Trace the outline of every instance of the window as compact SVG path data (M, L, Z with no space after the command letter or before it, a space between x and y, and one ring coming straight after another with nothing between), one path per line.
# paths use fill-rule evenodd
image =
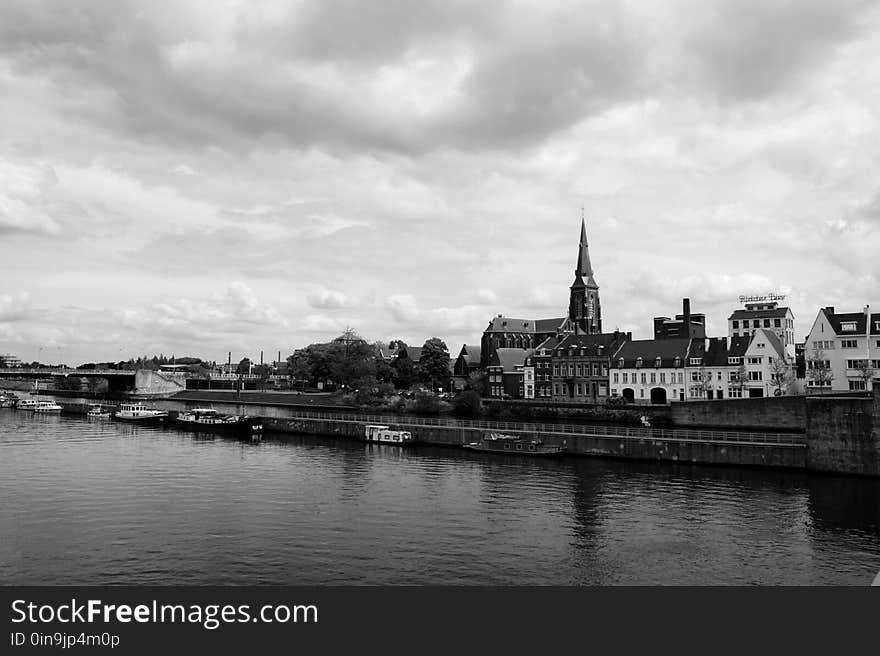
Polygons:
M756 346L758 348L765 348L765 343L757 343Z
M858 348L858 339L842 339L841 342L841 348L844 349L854 348Z
M643 398L644 398L645 394L644 393L644 388L640 389L640 397Z
M662 362L661 357L660 358L659 356L655 358L655 367L659 368L660 367Z
M856 322L843 322L841 325L841 331L846 332L856 332Z
M607 377L608 373L608 365L604 363L603 363L601 367L601 374L603 377Z
M642 385L646 384L646 373L641 373L641 381L640 381Z
M762 358L760 357L749 357L748 359L748 363L751 364L761 364Z
M749 372L749 380L752 381L761 381L762 379L762 372L760 371L753 371Z
M615 384L619 382L618 378L618 374L616 371L613 375L613 383L615 383Z
M678 384L683 384L684 380L684 376L683 372L678 372Z
M650 376L650 380L651 384L655 384L656 382L656 372L651 372Z
M733 320L732 323L732 327L733 329L737 329L739 328L739 324L738 320Z
M742 357L729 357L728 360L728 364L733 365L737 365L742 363Z
M700 372L696 371L692 371L694 372L691 372L691 381L693 382L697 382L701 380Z
M624 384L628 383L628 375L625 371L622 375L622 381Z
M862 367L866 360L856 359L847 359L846 362L846 369L858 369Z
M598 376L599 374L599 366L597 363L593 363L592 368L592 375L594 376ZM603 375L607 375L607 373L603 372Z
M577 363L577 376L579 377L583 376L583 365L579 363L578 365Z
M681 365L681 358L678 356L676 356L673 363L673 367L680 367Z
M779 319L775 319L774 322L774 327L778 328L781 327L781 320Z
M553 374L554 376L558 376L559 374L559 365L558 363L554 363L553 368Z
M582 394L582 387L581 383L578 383L576 386L576 394L577 396L581 396Z
M770 319L764 319L764 327L769 328L771 324L770 323Z
M689 361L691 365L698 365L702 362L700 357L694 357L689 359Z
M618 366L619 368L623 368L624 366L624 358L619 358L618 362Z
M854 391L864 391L867 389L866 385L866 381L862 380L849 380L849 390Z
M719 371L717 373L717 380L720 381L722 380L722 373L723 372Z
M636 368L640 368L642 366L643 362L643 361L642 357L637 357L635 364Z
M729 388L728 391L728 397L733 398L742 398L742 390L733 388Z
M661 372L660 375L660 383L664 385L666 384L666 376L665 372Z

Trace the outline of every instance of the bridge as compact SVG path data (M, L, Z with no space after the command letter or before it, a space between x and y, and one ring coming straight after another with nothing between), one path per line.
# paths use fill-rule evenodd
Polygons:
M44 378L54 376L68 377L71 376L83 377L124 378L134 378L136 374L135 370L90 369L52 368L47 367L39 368L29 368L20 367L16 368L0 368L0 377L35 378Z

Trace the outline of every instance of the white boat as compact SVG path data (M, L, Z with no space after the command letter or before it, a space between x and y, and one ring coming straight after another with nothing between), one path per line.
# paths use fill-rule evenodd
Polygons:
M111 413L109 409L105 409L101 404L90 404L87 414L87 418L100 419L106 419L111 417Z
M23 399L18 401L16 408L18 409L31 411L35 410L37 405L42 402L36 399Z
M169 414L165 411L147 408L141 403L124 403L120 404L119 409L112 417L117 420L141 423L153 423L163 421Z
M62 406L54 402L48 401L40 401L33 409L34 412L39 413L53 413L62 411Z
M392 430L386 425L366 425L364 440L368 442L386 443L402 445L414 442L412 435L409 431L396 430Z

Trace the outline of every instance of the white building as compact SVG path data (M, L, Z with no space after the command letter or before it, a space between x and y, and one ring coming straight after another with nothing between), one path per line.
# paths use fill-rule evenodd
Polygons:
M612 357L609 369L611 397L622 397L631 403L658 404L685 400L687 383L685 370L691 339L667 339L626 341Z
M848 313L836 313L833 305L819 310L805 344L806 372L806 391L816 391L823 388L835 391L871 391L875 385L880 384L880 314L871 314L867 305L862 312Z
M736 310L728 317L728 339L732 340L737 337L744 336L751 337L757 329L765 329L773 331L782 342L787 358L793 361L795 356L794 316L790 308L778 306L777 297L780 301L783 297L769 296L765 297L741 297L744 301L745 309Z

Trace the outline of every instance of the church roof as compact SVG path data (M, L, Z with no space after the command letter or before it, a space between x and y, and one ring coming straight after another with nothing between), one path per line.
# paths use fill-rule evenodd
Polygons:
M590 259L584 219L582 221L577 266L576 268L575 285L582 283L589 287L598 287L593 276L593 271Z

